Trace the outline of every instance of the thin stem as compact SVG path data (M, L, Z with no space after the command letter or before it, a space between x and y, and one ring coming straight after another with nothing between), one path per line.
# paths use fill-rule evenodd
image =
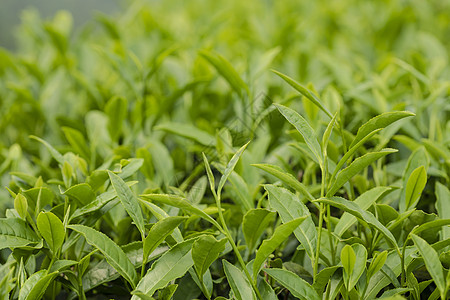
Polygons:
M229 231L224 218L223 215L222 211L220 198L220 194L216 195L214 192L214 195L216 200L216 204L218 209L219 219L223 229L223 232L229 241L234 251L239 263L241 266L245 274L252 286L258 298L258 299L262 300L261 294L260 293L256 285L248 271L243 259Z
M400 258L401 260L401 286L405 286L406 282L406 278L405 263L405 258L406 246L409 239L409 236L408 236L404 243L402 250L402 254Z
M320 251L322 228L324 209L324 204L320 203L319 213L318 240L317 239L316 253L313 265L313 277L315 277L317 273ZM325 193L326 175L326 167L321 165L321 173L322 177L321 184L321 197L324 197ZM325 163L326 165L326 161L325 159Z
M331 224L331 218L330 205L328 205L326 206L327 210L327 217L326 221L327 225L330 248L330 249L332 253L332 260L333 266L335 263L335 249L333 243L333 239L331 229L332 231Z
M318 268L318 264L320 252L321 236L322 232L323 214L324 208L324 204L320 202L319 215L318 234L318 238L317 242L316 253L314 261L313 273L313 277L315 277L317 273Z
M142 278L144 275L145 270L145 266L147 262L147 257L144 257L144 252L143 255L143 259L141 269L141 273L140 277ZM142 243L144 244L145 238L145 233L146 232L142 233L141 234Z

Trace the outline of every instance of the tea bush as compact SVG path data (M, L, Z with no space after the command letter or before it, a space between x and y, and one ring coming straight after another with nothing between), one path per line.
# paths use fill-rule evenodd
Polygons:
M266 299L447 299L450 282L450 100L449 38L450 34L450 1L202 1L152 1L132 0L118 16L99 15L81 30L73 30L71 14L61 11L51 20L42 20L34 10L24 11L15 53L0 48L0 172L1 189L0 248L0 294L2 299Z

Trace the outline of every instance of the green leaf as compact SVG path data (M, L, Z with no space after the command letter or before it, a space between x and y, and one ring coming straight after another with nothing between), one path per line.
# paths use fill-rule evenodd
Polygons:
M115 280L120 277L120 274L110 265L106 259L103 259L98 263L89 268L83 276L82 280L83 284L83 288L85 292L90 290L98 286ZM123 246L120 246L136 269L142 267L143 257L143 242L134 242ZM154 250L146 260L149 261L156 259L169 250L169 247L165 246L161 246ZM93 250L89 253L92 254Z
M176 291L178 286L178 284L171 284L167 286L160 292L159 297L158 299L165 300L172 300L173 295Z
M372 260L369 266L367 274L367 277L370 281L370 278L382 268L386 261L388 253L386 249L385 251L376 254Z
M20 193L18 193L15 198L14 201L14 207L17 212L21 218L25 220L27 215L28 205L26 197Z
M362 245L357 243L350 246L346 245L341 252L341 260L343 265L344 271L344 282L347 288L347 291L351 291L356 284L366 268L367 252L366 248Z
M68 196L73 199L74 199L84 206L92 202L95 198L95 194L90 185L86 183L82 183L80 184L74 185L67 189L63 194Z
M213 237L209 235L202 236L195 241L192 247L192 256L194 263L194 267L200 280L209 268L209 267L219 256L219 254L225 250L225 245L228 239L224 238L218 241Z
M126 118L128 109L128 104L126 98L114 96L107 102L105 106L104 111L108 117L108 130L113 141L117 140L120 135L122 131L122 126Z
M59 164L63 165L64 161L64 157L54 148L49 143L42 139L36 136L33 136L33 135L29 137L31 138L38 141L44 145L48 150L52 156Z
M319 98L312 92L288 76L274 70L271 70L289 84L295 89L312 102L324 112L331 118L333 118L333 116L322 104Z
M344 282L347 288L347 291L349 291L354 287L350 285L350 278L352 277L353 271L356 261L356 255L351 245L345 245L341 251L341 252L340 256L344 271Z
M78 264L78 261L70 260L66 260L62 259L64 260L59 260L55 261L53 265L51 267L50 272L60 271L68 268L74 265Z
M333 129L336 123L336 120L338 113L337 111L335 114L328 124L326 129L322 137L322 141L321 145L324 156L325 156L329 139L331 135Z
M366 136L364 137L357 143L347 151L344 155L339 161L332 175L331 176L332 179L334 179L337 173L342 167L353 155L363 144L381 129L379 129L370 133Z
M54 197L54 195L52 191L48 188L44 187L36 187L23 191L22 190L23 195L27 197L28 203L29 208L33 211L35 212L35 217L37 217L38 213L47 205L51 205L53 201Z
M435 190L436 196L437 199L435 204L436 210L438 214L441 219L450 219L450 190L442 184L438 182L436 182ZM450 238L450 228L445 226L442 230L442 240L444 240Z
M141 236L145 236L144 218L143 220L142 210L140 206L139 200L137 198L125 182L119 176L115 174L110 171L108 171L109 176L113 187L116 192L119 199L125 209L134 222L141 234Z
M301 225L294 230L294 234L305 249L309 257L313 260L315 256L315 252L317 241L317 231L314 223L312 219L308 208L301 202L297 196L285 189L271 185L265 185L264 187L269 193L269 205L276 210L280 216L283 223L305 216L307 217L305 221L301 223Z
M88 143L82 133L75 129L68 127L62 127L62 130L65 136L69 143L77 154L78 154L87 160L90 160L91 156L91 154L90 150L88 146L87 147Z
M324 293L325 286L326 286L337 269L342 268L339 266L330 266L332 267L327 267L323 269L314 277L314 281L313 286L312 286L319 295Z
M223 187L228 178L234 169L239 159L250 142L249 142L244 145L236 152L228 163L219 182L219 184L217 190L217 194L220 195Z
M133 288L136 286L137 279L137 275L135 269L133 265L123 250L106 235L92 228L82 225L70 225L67 227L81 234L86 238L86 242L98 249L105 257L108 263L120 274L130 283Z
M314 201L317 202L324 203L338 208L353 215L363 223L375 228L382 234L383 234L393 247L396 249L397 253L400 253L396 240L392 233L376 219L374 215L369 212L362 209L355 203L351 201L344 199L340 197L333 197L329 199L323 198Z
M323 156L321 147L317 139L315 132L305 119L295 111L285 106L277 104L274 104L280 112L297 130L301 134L309 148L319 162L321 165L323 161Z
M257 240L263 233L267 228L274 218L277 213L264 209L252 209L245 214L243 218L242 228L249 253L252 253L256 245Z
M349 148L353 147L356 144L361 140L372 132L376 130L384 128L397 121L406 117L415 116L415 114L411 112L405 111L399 111L395 112L387 112L377 116L371 119L359 128L356 136L351 144Z
M211 217L203 211L189 203L185 198L176 195L162 194L144 194L139 196L142 200L152 202L153 201L165 204L172 206L177 207L187 212L201 217L212 224L218 228L221 228L219 224Z
M55 279L59 272L58 271L48 274L47 270L44 269L37 272L32 275L26 280L19 293L19 300L38 300L42 298L47 288L54 279Z
M165 145L160 142L156 140L152 140L150 145L148 149L151 155L155 171L155 175L158 175L158 179L166 185L170 184L174 177L174 164L169 152Z
M41 240L34 231L30 229L26 223L22 219L16 218L10 218L4 219L3 217L0 221L0 249L9 248L22 247L28 245L32 243L37 243Z
M264 240L259 248L256 253L256 256L253 263L253 277L256 282L259 271L264 262L275 249L290 236L295 229L308 217L304 216L290 221L283 224L277 227L274 232L270 239Z
M187 218L178 216L169 217L162 219L152 226L148 234L143 243L143 254L146 259L164 240L165 240L167 236L171 235L175 228L176 228Z
M254 207L252 196L250 194L248 185L245 181L239 174L234 171L232 171L228 177L228 180L230 184L230 188L237 196L232 198L234 202L239 205L243 212L247 212ZM224 172L225 168L223 165L214 163L212 165L222 173Z
M65 236L65 229L63 224L61 220L57 216L50 212L42 212L38 215L36 223L38 230L49 246L54 256L61 247L64 242Z
M209 51L203 50L198 53L209 62L221 75L230 85L234 89L238 95L242 96L242 90L245 90L249 95L249 89L248 87L230 63L222 56L216 53Z
M163 288L173 280L183 276L194 264L191 253L192 244L196 241L192 239L183 242L176 245L157 260L153 264L144 277L141 279L136 287L136 290L140 291L147 295L151 296L156 290ZM130 299L135 300L139 299L135 295Z
M144 163L144 159L136 158L130 158L132 159L127 159L127 164L122 168L120 173L117 174L120 178L124 180L131 176L136 174L143 164Z
M208 161L205 154L202 151L202 155L205 167L207 174L208 179L210 186L211 191L214 196L215 197L216 197L215 182L214 176L211 169Z
M369 209L382 195L388 191L393 190L389 187L376 187L359 196L356 200L352 201L355 203L363 210ZM340 217L340 218L338 223L335 228L334 233L340 237L350 226L356 222L356 218L352 215L346 212Z
M438 254L425 240L416 235L412 234L411 236L421 255L425 263L427 269L434 281L440 292L442 299L445 299L446 285L446 280L445 280L443 268L440 262Z
M439 227L444 227L443 229L445 229L445 226L446 226L450 225L450 219L439 219L431 221L422 224L412 230L411 233L415 234L419 234L418 233Z
M321 299L314 289L305 281L295 274L290 271L282 269L272 268L274 269L265 269L263 270L278 282L285 287L291 292L293 296L303 300L319 300Z
M393 149L386 148L378 152L374 152L368 153L356 159L347 167L339 172L336 179L334 183L327 192L327 197L333 196L338 190L354 176L364 169L372 163L380 158L389 154L397 152L397 150Z
M258 278L257 287L260 292L261 296L263 300L278 300L278 298L275 293L271 286L270 286L268 282L266 282L265 278L260 277Z
M85 215L96 211L100 209L113 200L117 197L117 195L115 191L109 191L104 193L103 193L96 197L93 201L86 205L82 207L77 209L71 216L70 218L71 220Z
M424 166L420 166L413 171L409 177L406 187L405 194L405 209L407 210L415 207L420 199L420 196L426 184L427 180L427 176L426 171Z
M257 299L251 285L247 278L240 269L225 260L222 260L225 274L232 291L233 291L234 297L238 300L252 300Z
M405 168L402 177L403 188L402 189L399 204L399 212L402 213L407 210L405 206L406 202L405 200L406 196L406 188L408 180L414 170L421 166L424 166L426 171L428 168L430 159L426 150L424 147L420 147L414 151L409 157Z
M253 164L251 165L265 171L270 174L276 177L292 188L304 195L309 201L311 201L315 199L310 193L307 189L307 187L300 182L293 176L289 173L286 172L279 167L274 165L264 164Z
M189 124L173 123L174 122L165 124L155 126L154 130L161 130L181 136L191 140L195 141L204 146L215 147L216 143L215 137L211 135L207 132L199 129L193 125Z

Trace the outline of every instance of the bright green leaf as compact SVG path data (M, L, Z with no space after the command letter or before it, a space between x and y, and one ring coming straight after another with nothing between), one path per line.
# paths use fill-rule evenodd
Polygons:
M55 256L57 252L61 247L65 238L65 229L63 224L61 220L57 216L50 212L42 212L38 215L36 223L40 233L47 243L52 251Z
M192 244L195 242L192 239L178 244L171 249L154 262L144 277L141 279L136 287L136 290L140 291L147 295L151 296L156 290L163 288L173 280L183 276L194 264L191 253ZM134 295L131 299L136 300L139 298L138 297Z
M113 187L117 194L117 195L123 206L134 222L140 232L143 237L145 233L144 221L139 201L137 198L125 182L117 175L109 171L108 172L109 176Z
M135 268L127 256L121 248L106 235L92 228L82 225L69 225L68 227L73 230L83 235L88 243L98 249L105 257L108 263L115 269L130 283L133 288L136 286L137 278Z
M145 259L166 239L166 237L172 234L173 230L181 224L187 218L183 217L176 216L172 217L168 217L163 219L159 221L154 225L153 225L145 239L143 243L143 253Z
M264 240L259 248L256 253L256 256L253 263L253 277L256 281L259 271L264 262L275 249L290 236L294 230L298 228L301 223L308 217L304 216L287 222L277 227L274 232L270 239Z
M243 219L242 228L249 252L252 253L256 245L257 240L263 233L267 228L274 218L277 213L264 209L252 209L245 214Z

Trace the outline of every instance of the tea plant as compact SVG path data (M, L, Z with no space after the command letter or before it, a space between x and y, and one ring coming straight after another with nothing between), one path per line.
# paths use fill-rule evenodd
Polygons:
M0 169L2 217L0 221L0 294L2 299L334 299L448 299L450 283L450 178L450 123L447 21L447 2L417 2L361 3L349 0L329 3L285 1L279 3L232 1L225 3L194 1L189 3L133 1L121 15L114 18L100 15L80 32L73 34L71 14L59 12L52 21L42 21L34 11L24 12L16 54L0 49L0 103L1 109Z

